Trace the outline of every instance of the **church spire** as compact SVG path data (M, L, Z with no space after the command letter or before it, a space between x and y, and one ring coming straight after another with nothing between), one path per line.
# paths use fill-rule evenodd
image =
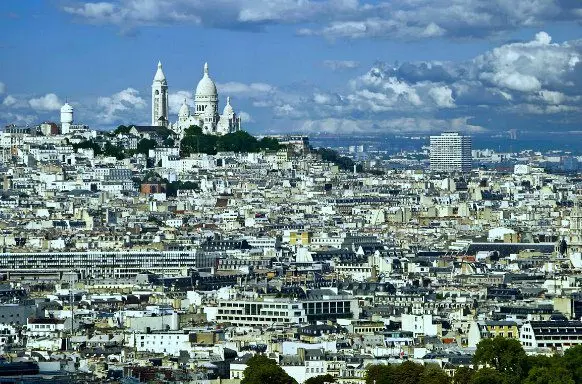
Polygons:
M205 62L204 67L204 74L207 75L209 74L209 67L207 62Z
M154 82L166 82L166 78L164 73L163 73L161 60L160 62L159 60L157 67L157 70L154 78Z

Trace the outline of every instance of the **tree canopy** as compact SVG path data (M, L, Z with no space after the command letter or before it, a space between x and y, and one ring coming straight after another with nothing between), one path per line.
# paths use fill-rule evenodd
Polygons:
M523 377L527 370L527 356L519 341L515 339L507 338L498 336L494 338L481 340L478 345L474 357L475 364L482 364L493 368L498 372L502 374L510 375L517 378Z
M332 149L328 148L321 148L313 149L310 150L314 153L320 155L323 161L331 162L339 167L337 168L348 171L354 170L353 169L355 162L350 158L345 156L340 156L338 152ZM358 172L362 171L362 167L358 164L357 169Z
M244 377L241 381L241 384L262 384L266 383L271 384L297 384L297 381L290 376L273 360L263 355L257 354L249 359L246 367L243 373Z
M321 375L313 377L310 378L305 381L304 384L318 384L333 383L335 382L335 378L329 374L325 374L327 375Z
M367 384L451 384L451 379L449 375L438 366L434 365L422 365L410 361L406 361L401 364L395 365L371 365L367 367L365 379Z
M181 142L181 156L187 156L193 153L203 153L212 155L221 152L229 151L238 153L245 152L257 152L265 150L277 150L282 147L276 139L266 137L258 140L253 136L245 131L239 131L221 136L207 135L203 133L201 128L196 126L191 126L185 130L184 137Z

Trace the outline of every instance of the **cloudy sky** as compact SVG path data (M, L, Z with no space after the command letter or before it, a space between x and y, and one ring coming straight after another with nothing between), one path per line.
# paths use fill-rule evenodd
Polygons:
M204 62L208 60L211 76L218 85L222 107L228 95L243 118L244 128L254 133L285 132L358 134L363 133L424 133L448 130L494 133L515 129L522 131L559 132L582 131L582 2L578 0L211 0L1 0L0 11L0 124L29 124L58 119L58 109L66 99L75 107L76 120L102 130L126 123L147 123L150 119L150 88L158 60L162 61L170 88L173 119L185 97L192 106L192 93L201 76Z

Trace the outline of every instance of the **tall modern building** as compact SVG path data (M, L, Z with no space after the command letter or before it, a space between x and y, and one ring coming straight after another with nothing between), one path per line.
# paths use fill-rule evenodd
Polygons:
M430 136L430 170L438 172L470 172L472 165L471 142L471 137L462 135L455 132L445 132L438 136Z

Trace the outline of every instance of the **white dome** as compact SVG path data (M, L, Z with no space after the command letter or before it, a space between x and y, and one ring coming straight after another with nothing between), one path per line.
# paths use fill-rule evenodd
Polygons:
M166 78L163 72L161 62L158 62L157 70L154 78L154 82L158 82L161 83L166 84Z
M208 71L208 64L206 63L204 67L204 73L203 77L199 82L196 88L196 96L212 96L217 97L217 89L215 84L209 76Z
M179 117L188 117L190 114L189 108L186 102L186 99L184 99L184 101L179 111Z
M61 107L61 113L71 113L73 112L73 108L70 104L66 103Z
M227 97L227 102L226 106L225 106L223 111L223 115L228 116L233 115L234 113L233 107L231 106L230 101L230 97Z

